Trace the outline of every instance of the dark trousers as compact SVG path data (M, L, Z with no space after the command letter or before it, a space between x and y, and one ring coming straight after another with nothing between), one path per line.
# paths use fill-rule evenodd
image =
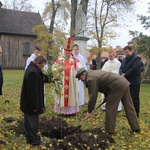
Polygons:
M139 97L140 89L140 85L130 85L130 92L133 102L134 106L137 116L138 117L139 117L140 107L140 101Z
M25 134L26 136L26 140L28 144L35 145L40 145L41 139L39 135L38 134L38 114L28 115L29 114L24 114L24 124L26 132Z

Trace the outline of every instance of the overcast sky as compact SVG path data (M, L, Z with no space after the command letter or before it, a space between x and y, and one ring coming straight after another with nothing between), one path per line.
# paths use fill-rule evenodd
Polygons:
M128 35L128 31L130 30L133 31L138 30L136 31L143 32L145 34L150 35L150 34L149 30L145 30L142 26L139 20L138 22L136 16L137 14L142 15L149 15L147 14L148 8L148 7L147 3L150 2L150 0L141 0L143 1L138 3L140 4L137 4L137 9L136 7L135 15L130 18L127 18L129 19L124 21L128 21L125 23L129 22L128 25L128 27L124 27L119 29L118 30L119 37L115 38L117 39L113 41L112 40L111 45L114 47L118 45L123 47L127 45L127 42L131 40L132 38L132 37Z

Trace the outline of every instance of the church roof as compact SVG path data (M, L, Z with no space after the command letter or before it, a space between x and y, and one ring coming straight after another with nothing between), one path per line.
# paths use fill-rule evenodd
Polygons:
M0 34L13 34L24 35L28 35L35 36L35 33L32 32L32 28L40 23L42 19L41 18L40 14L38 13L29 12L13 10L9 9L0 8Z

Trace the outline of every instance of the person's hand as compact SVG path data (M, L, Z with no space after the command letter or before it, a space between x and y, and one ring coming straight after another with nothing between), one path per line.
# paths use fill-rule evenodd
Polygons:
M76 61L76 58L73 54L72 58Z
M87 111L87 115L86 113L87 117L91 117L91 113L88 113Z
M59 68L59 71L61 72L67 70L67 67L63 67Z
M53 82L53 77L54 77L52 73L49 73L48 75L49 83L52 82Z
M125 78L125 74L124 72L121 76Z

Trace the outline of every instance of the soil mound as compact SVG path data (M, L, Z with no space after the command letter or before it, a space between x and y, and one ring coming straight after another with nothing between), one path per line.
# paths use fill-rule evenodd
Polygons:
M96 128L93 130L81 130L81 126L69 126L66 121L58 117L54 117L54 115L51 119L45 118L43 118L39 119L39 130L41 133L43 138L44 136L50 138L50 141L45 144L45 146L51 150L75 150L88 150L86 149L93 150L97 150L99 149L104 150L108 148L109 148L110 143L114 143L114 139L109 135L103 132L100 128ZM10 129L13 130L17 133L15 134L24 134L24 128L23 121L18 121L18 125ZM8 123L15 120L16 119L10 118L5 118L4 120Z

